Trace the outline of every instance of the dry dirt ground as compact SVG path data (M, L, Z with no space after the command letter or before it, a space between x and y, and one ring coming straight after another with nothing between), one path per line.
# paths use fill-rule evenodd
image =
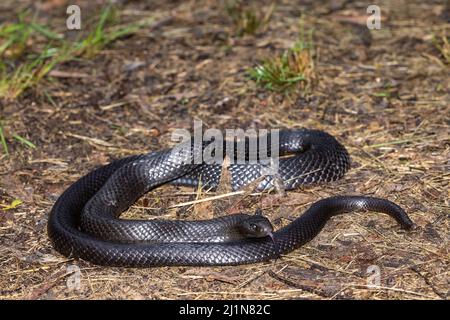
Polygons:
M278 1L266 30L253 35L237 36L234 25L221 4L214 1L117 1L124 22L153 16L155 23L132 36L116 41L93 58L69 62L58 67L58 72L13 101L2 101L1 114L5 131L18 134L37 144L35 150L8 138L9 157L0 153L0 204L7 205L17 198L24 202L16 208L0 212L0 299L254 299L448 299L450 283L449 231L450 103L449 68L432 41L433 35L450 34L449 13L441 1L378 1L382 14L382 30L368 30L365 26L367 2L360 1ZM405 233L391 218L375 213L354 213L333 218L313 241L276 261L238 267L170 267L141 269L107 268L63 257L52 249L46 231L48 214L58 195L81 175L112 159L170 146L170 133L177 128L191 128L194 120L202 120L205 128L318 128L335 135L348 149L352 157L352 168L344 179L331 184L306 187L288 193L285 198L270 194L248 197L237 196L231 199L251 211L260 206L270 219L283 223L301 214L313 202L330 195L363 194L387 198L402 206L418 226L417 230ZM247 76L247 70L265 58L280 54L298 38L300 14L306 28L314 30L316 84L307 95L295 93L288 96L259 88ZM177 218L208 217L216 202L165 210L168 205L213 196L212 192L199 194L191 189L165 186L153 191L131 209L126 216ZM42 3L5 1L0 4L0 21L8 21L23 5L39 10L38 20L64 33L65 1L47 1ZM85 16L95 15L100 6L79 1ZM370 268L380 271L380 286L369 287ZM79 286L74 285L78 269L80 277ZM269 1L259 7L269 7Z

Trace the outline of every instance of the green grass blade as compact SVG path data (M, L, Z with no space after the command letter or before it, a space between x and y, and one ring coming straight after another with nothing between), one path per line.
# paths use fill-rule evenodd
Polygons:
M35 147L37 146L30 141L16 134L13 134L13 138L14 138L23 144L33 149L37 148Z
M62 35L56 33L52 31L44 26L34 22L32 22L29 26L37 32L49 39L54 40L60 40L63 38Z
M4 152L8 157L9 153L8 148L4 134L3 127L0 123L0 141L3 147Z

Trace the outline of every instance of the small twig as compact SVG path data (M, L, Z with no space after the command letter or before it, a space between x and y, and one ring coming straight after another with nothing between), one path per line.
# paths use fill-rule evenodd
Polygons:
M97 145L108 147L113 147L114 145L110 143L100 139L94 138L89 137L71 133L66 133L66 135L71 137L76 138L81 140L90 142Z
M399 292L409 294L420 296L429 299L435 299L435 297L424 294L417 292L414 291L401 289L388 287L378 286L365 285L357 284L351 284L347 286L349 287L360 288L364 289L373 290L382 290Z
M311 286L312 285L307 285L296 283L291 280L281 276L269 269L268 273L271 277L289 286L311 293L327 298L331 297L332 295L317 287Z
M442 299L447 299L446 295L438 291L429 279L429 278L424 275L418 270L417 266L411 266L410 269L411 270L421 277L425 282L432 290L434 293Z
M254 276L248 279L241 284L236 288L241 289L245 287L254 281L258 279L262 276L268 272L266 270L262 270L264 271L258 273Z
M73 273L74 272L67 272L64 270L59 272L51 277L55 280L51 281L44 282L44 284L32 291L30 295L25 299L28 300L35 300L37 299L44 294L49 290L55 286L56 286L59 281L60 280L69 275Z
M202 199L199 199L182 203L170 206L169 208L174 208L192 205L199 203L201 203L215 200L234 196L243 194L246 192L243 190L239 190L241 191L237 191L225 194L215 196ZM249 195L253 196L260 195L260 193L253 193Z

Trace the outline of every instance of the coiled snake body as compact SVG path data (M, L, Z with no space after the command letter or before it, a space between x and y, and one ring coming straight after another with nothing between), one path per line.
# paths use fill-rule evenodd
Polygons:
M52 208L48 223L48 234L55 249L66 256L81 258L100 265L113 266L140 267L174 265L235 265L265 261L290 252L314 238L333 215L359 209L363 209L386 213L391 216L405 229L411 228L413 223L399 206L387 200L360 196L342 196L323 199L313 204L305 213L288 225L274 232L269 221L260 215L237 214L203 221L174 221L160 220L144 221L118 219L119 215L144 193L164 183L195 186L201 182L202 186L215 187L219 184L222 164L192 164L192 155L204 150L204 144L199 147L190 144L189 148L176 151L172 149L119 159L92 171L74 183L61 195ZM281 130L279 136L279 153L292 155L288 157L280 157L277 176L288 190L303 184L332 181L341 178L349 168L350 160L346 149L332 136L322 131L301 129L297 130ZM260 163L234 163L228 167L231 177L232 189L236 190L259 178L258 190L270 189L275 183L274 176L270 175L260 178L264 173L264 165Z

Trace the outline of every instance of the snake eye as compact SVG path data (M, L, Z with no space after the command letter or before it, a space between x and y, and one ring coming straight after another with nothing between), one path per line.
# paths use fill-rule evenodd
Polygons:
M256 224L252 223L250 223L250 226L251 230L256 231L258 230L258 226Z

